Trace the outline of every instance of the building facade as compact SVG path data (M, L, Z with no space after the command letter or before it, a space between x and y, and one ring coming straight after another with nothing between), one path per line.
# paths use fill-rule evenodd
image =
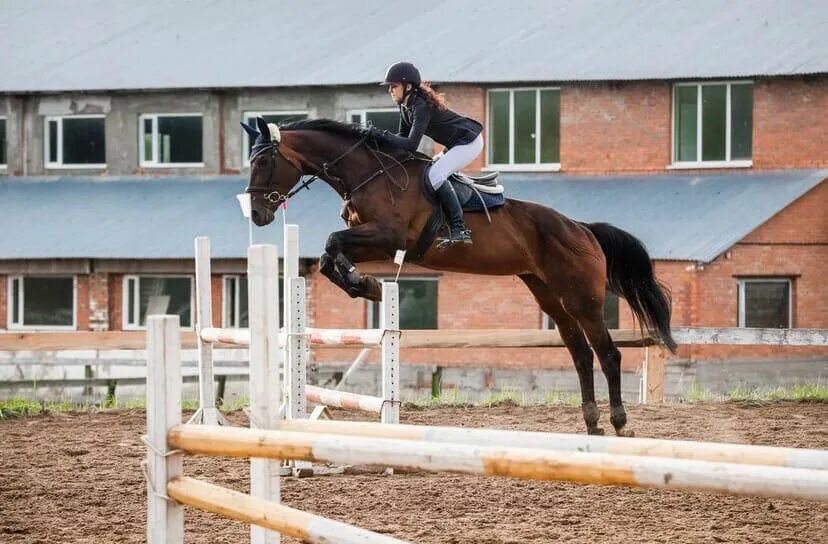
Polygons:
M780 173L779 188L756 188L762 194L728 197L709 191L703 198L723 215L766 198L762 213L748 214L735 231L717 233L716 242L729 241L698 259L681 240L720 226L692 216L680 226L681 236L659 231L661 202L626 193L627 217L652 218L652 230L631 231L649 245L673 245L655 254L657 276L672 289L674 326L828 328L828 286L823 273L828 256L828 68L784 77L770 70L751 74L712 70L680 78L668 71L641 79L595 75L588 80L518 78L493 82L435 81L452 108L484 123L486 147L470 171L503 171L517 190L539 176L552 181L564 177L588 199L588 180L679 180L689 187L715 177L724 187L750 186L755 176ZM85 207L92 200L66 198L66 225L79 215L87 227L87 238L61 241L59 226L41 236L59 241L50 249L28 253L15 242L15 228L37 233L39 216L63 213L45 206L39 184L96 183L101 192L130 186L123 210L134 206L155 185L203 180L202 188L236 179L242 189L250 143L238 125L260 115L275 123L304 118L329 118L395 129L398 114L385 90L376 84L342 82L337 84L152 88L0 90L0 195L15 193L15 206L29 207L29 223L5 223L6 241L0 244L0 330L141 330L148 314L162 311L180 314L183 327L193 327L193 269L190 245L176 254L154 255L141 239L139 219L134 244L124 243L123 252L97 251L116 210ZM553 328L517 277L492 278L431 271L406 264L402 274L403 328ZM303 273L308 277L312 321L317 327L373 327L376 311L367 301L350 299L318 273L314 256L323 251L320 243L303 253ZM406 354L406 362L470 367L557 368L571 364L565 350L471 350L417 350ZM246 326L243 243L235 251L217 258L214 267L215 326ZM761 358L827 359L824 348L793 348L783 353L755 347L681 347L679 357L686 359ZM610 296L604 315L610 328L636 327L624 302ZM173 201L161 202L145 222L166 221L168 228L190 232L187 220L176 221ZM306 224L298 214L289 219L320 234L342 228L336 214ZM387 264L371 263L362 270L390 277L397 271ZM594 216L616 213L613 203L596 198ZM319 354L319 362L346 360L354 354L344 351ZM626 369L640 365L641 350L625 350ZM547 191L543 202L555 206L559 195ZM437 152L441 147L427 140L421 149Z

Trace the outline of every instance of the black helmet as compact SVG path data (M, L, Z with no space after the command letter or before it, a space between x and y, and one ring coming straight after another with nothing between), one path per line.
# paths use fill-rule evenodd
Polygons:
M400 83L404 84L411 83L414 87L418 87L421 82L421 78L419 70L410 62L398 62L391 65L387 70L384 80L380 85L385 85L393 83Z

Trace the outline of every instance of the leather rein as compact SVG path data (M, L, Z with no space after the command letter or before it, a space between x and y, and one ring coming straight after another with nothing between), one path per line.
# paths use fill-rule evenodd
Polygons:
M342 199L348 201L353 194L381 175L386 174L389 182L402 192L406 191L410 184L410 178L407 171L403 169L406 179L404 184L398 182L391 174L390 170L395 167L402 167L404 163L414 160L429 161L412 153L400 161L389 154L379 150L379 146L372 148L369 144L370 132L366 132L361 138L344 152L332 160L323 163L310 178L304 180L286 194L272 188L276 172L276 157L278 153L302 175L302 167L279 150L279 141L264 142L256 144L252 147L250 155L250 162L262 154L270 152L272 158L267 186L261 187L248 185L244 191L251 194L260 193L265 200L278 206L286 202L302 190L307 189L315 181L320 178L340 184ZM331 173L330 169L357 149L364 144L381 168L366 177L352 189L348 189L343 179ZM381 156L388 158L395 163L389 168L383 162ZM392 204L396 203L389 185L389 194Z

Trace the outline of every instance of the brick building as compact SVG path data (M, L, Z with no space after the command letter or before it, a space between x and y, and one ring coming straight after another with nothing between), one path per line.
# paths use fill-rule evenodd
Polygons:
M537 2L477 9L474 2L435 2L433 13L439 25L408 20L398 6L358 1L353 8L307 6L278 20L282 38L266 44L264 56L222 26L227 17L244 22L238 31L252 36L250 23L268 30L255 16L271 4L218 2L196 13L185 3L165 4L163 17L177 24L131 32L134 21L152 21L160 7L143 6L128 14L102 2L88 2L107 24L88 29L84 40L40 21L56 22L69 15L51 7L10 14L12 37L28 44L0 62L0 214L4 235L0 241L0 329L140 330L151 307L181 314L183 326L192 326L192 237L209 234L214 243L215 324L243 327L246 320L244 260L248 232L232 198L245 185L247 142L237 123L260 114L275 121L315 116L394 127L397 115L383 89L373 84L388 63L403 55L417 62L454 109L484 122L486 147L473 170L500 170L508 196L541 201L578 220L611 222L643 239L655 259L657 274L673 290L673 325L739 327L828 327L828 286L823 271L828 264L828 53L818 25L826 9L810 2L783 12L776 2L665 4L628 14L620 4ZM430 271L406 264L402 274L403 328L538 328L551 326L518 278L491 278ZM328 233L341 228L336 195L322 186L292 201L286 216L301 227L303 272L309 279L311 318L316 326L360 327L373 325L374 308L363 300L351 300L317 272L315 263ZM405 362L448 366L546 368L569 367L565 350L421 350L405 354ZM795 348L782 354L763 348L683 347L678 354L685 359L828 359L824 348ZM356 45L332 30L359 28L367 20L383 29L380 40ZM625 302L611 298L604 313L611 328L633 327ZM466 27L493 28L485 44L465 36ZM276 226L256 231L257 241L279 241ZM392 266L376 263L361 268L381 276L394 274ZM149 42L166 60L150 62L140 52ZM637 350L626 350L625 367L631 370L642 360ZM320 360L345 361L352 353L321 354Z

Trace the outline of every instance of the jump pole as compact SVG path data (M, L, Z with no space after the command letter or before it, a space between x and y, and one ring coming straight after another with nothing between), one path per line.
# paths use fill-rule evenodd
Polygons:
M216 407L213 359L213 345L202 338L201 331L206 328L211 328L213 324L212 319L211 253L209 237L197 237L194 242L195 250L196 314L195 326L197 342L199 375L199 408L187 423L200 423L214 425L228 423Z
M828 450L794 448L738 444L641 438L631 438L596 436L574 434L414 425L384 425L372 422L350 421L279 421L278 430L323 434L400 439L436 443L452 443L482 446L511 446L536 449L660 457L730 463L803 468L828 471Z
M736 495L793 498L828 502L828 471L805 469L612 454L546 450L501 446L472 446L463 444L418 442L409 440L247 429L242 428L180 425L169 431L168 440L170 445L192 454L238 457L288 458L349 465L362 464L418 469L433 472L451 472L525 479L724 493Z
M253 245L248 250L248 286L250 321L250 426L270 430L278 425L281 388L280 372L285 357L280 341L279 318L280 311L278 250L274 245ZM278 503L280 494L280 461L253 457L250 461L250 496ZM260 526L250 525L251 544L279 544L278 533L269 532Z

